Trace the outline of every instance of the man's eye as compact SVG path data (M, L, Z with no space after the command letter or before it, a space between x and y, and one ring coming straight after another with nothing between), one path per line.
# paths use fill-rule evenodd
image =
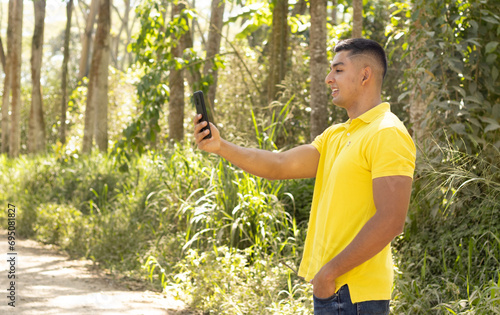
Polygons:
M342 70L338 70L337 68L336 72L338 73L342 72Z

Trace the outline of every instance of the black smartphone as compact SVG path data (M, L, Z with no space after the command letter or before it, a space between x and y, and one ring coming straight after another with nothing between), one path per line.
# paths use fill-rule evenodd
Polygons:
M196 107L197 113L202 115L202 117L200 121L207 121L207 126L203 128L202 128L201 132L202 132L207 129L209 130L209 134L204 137L204 139L208 139L212 137L206 108L205 103L204 95L202 91L195 91L193 95L193 99Z

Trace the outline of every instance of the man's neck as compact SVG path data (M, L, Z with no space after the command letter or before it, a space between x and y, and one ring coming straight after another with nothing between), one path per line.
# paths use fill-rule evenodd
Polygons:
M353 120L380 104L382 103L380 95L379 97L375 97L370 100L362 100L358 101L346 110L350 120Z

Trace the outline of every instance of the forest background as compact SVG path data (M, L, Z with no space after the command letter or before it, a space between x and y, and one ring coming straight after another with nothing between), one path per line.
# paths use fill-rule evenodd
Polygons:
M310 314L312 309L312 287L297 276L305 236L314 180L268 181L242 172L223 159L202 153L194 147L191 130L194 107L190 101L193 91L204 90L211 117L225 138L242 145L281 151L309 141L331 124L346 121L346 114L331 104L325 79L335 43L342 39L361 36L378 41L388 52L389 68L382 97L408 127L418 147L417 166L405 232L393 242L396 278L391 306L392 314L500 314L500 79L500 3L496 0L410 0L397 2L382 0L270 0L194 1L144 0L28 1L1 1L0 57L3 81L1 114L0 203L17 205L17 230L20 235L59 245L75 257L88 257L112 273L149 281L158 289L169 291L198 310L218 314ZM2 226L7 227L7 211L1 213Z

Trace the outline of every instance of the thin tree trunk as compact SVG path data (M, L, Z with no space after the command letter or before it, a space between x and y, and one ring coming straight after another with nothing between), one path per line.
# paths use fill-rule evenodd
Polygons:
M363 1L361 0L353 0L353 23L352 34L352 38L361 38L362 36L363 22Z
M108 98L108 73L110 57L110 48L111 10L111 0L101 0L101 5L99 13L99 24L96 33L96 39L94 47L98 46L102 50L101 57L99 60L99 68L96 80L96 86L98 87L95 101L96 107L96 129L95 133L97 146L101 152L107 152L108 146Z
M328 68L328 64L326 52L326 44L327 38L326 33L327 13L326 15L327 0L310 0L311 25L310 32L310 53L311 97L310 101L311 113L310 121L311 129L311 139L313 139L327 128L328 124L327 106L328 102L328 92L324 81Z
M411 127L411 134L417 146L422 146L427 135L427 131L423 123L426 117L428 106L435 96L435 92L428 89L428 83L431 78L426 74L422 75L413 75L409 76L410 86L412 86L412 90L409 96L409 115ZM412 44L410 48L409 58L410 60L410 69L417 69L417 63L419 59L424 57L424 55L421 51L426 43L425 37L417 38L416 34L421 34L423 29L426 27L421 24L421 12L418 18L412 25L410 31L410 41ZM427 94L426 98L422 97Z
M70 35L72 14L73 4L73 0L68 0L66 9L67 19L65 33L64 49L64 53L62 71L62 79L61 88L62 92L61 109L60 139L61 143L64 145L66 142L66 115L68 99L67 94L67 77L68 71L69 53Z
M333 25L337 25L337 0L332 0L332 6L331 17L330 24Z
M130 0L123 0L125 6L123 16L123 18L120 14L117 7L113 5L113 9L114 8L121 22L121 25L117 35L113 46L114 53L111 54L115 56L115 67L122 70L124 69L124 61L127 56L127 48L129 41L129 33L128 28L130 11L131 9L131 5ZM125 30L127 38L124 44L123 55L124 56L120 57L120 47L123 45L120 45L121 41L121 36L124 30Z
M215 108L215 99L218 80L218 70L214 68L214 62L213 58L220 52L220 46L222 35L223 18L225 6L225 0L212 0L211 8L210 25L207 45L206 48L206 58L207 60L204 66L203 72L205 76L210 74L212 77L212 84L210 84L207 97L209 103L208 106L213 112Z
M82 39L82 49L79 67L78 81L79 81L88 74L88 66L90 51L91 40L96 16L99 9L99 4L100 0L91 0L90 10L88 14L86 23L85 32Z
M286 72L288 41L289 34L287 21L288 15L288 0L276 0L274 5L273 16L271 42L271 56L269 64L270 69L268 83L268 103L270 103L276 99L276 95L278 91L277 85L284 79Z
M13 47L13 35L14 13L14 4L15 0L10 0L9 3L8 17L7 38L7 46L6 67L4 67L5 75L4 82L4 86L2 100L2 127L1 150L2 153L9 153L10 129L10 117L9 113L10 107L10 99L12 80L12 68L11 63Z
M20 144L21 140L20 123L21 97L21 67L22 45L22 34L23 0L16 0L14 3L13 45L11 64L12 70L12 88L11 119L11 125L9 151L9 157L17 157L20 152Z
M6 65L6 58L4 49L3 44L1 38L0 39L0 61L2 65L2 69L4 70L5 73Z
M45 149L45 126L43 114L43 103L40 79L43 53L44 27L46 0L38 0L33 2L34 6L35 20L35 25L32 43L31 70L32 80L32 101L29 120L28 133L28 153L35 153Z
M169 127L169 139L175 141L182 141L184 137L184 131L183 127L184 117L184 70L182 69L178 70L173 67L170 71L169 82L170 91L169 110L169 115L168 119ZM183 49L182 48L182 39L178 39L176 45L172 47L172 58L178 58L182 56ZM184 8L184 4L179 2L178 4L173 6L172 13L172 19L177 15L179 15Z
M87 153L91 151L94 135L100 151L106 152L108 139L107 120L108 94L108 74L110 41L110 0L101 0L99 11L99 17L96 35L94 41L94 50L92 56L91 69L90 69L85 120L84 135L82 152Z
M298 0L294 6L291 14L292 16L303 15L305 14L307 7L307 2L304 0Z

